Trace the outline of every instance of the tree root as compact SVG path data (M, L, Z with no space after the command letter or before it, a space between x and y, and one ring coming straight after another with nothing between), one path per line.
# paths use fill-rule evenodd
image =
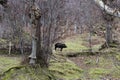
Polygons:
M117 48L120 44L118 41L114 40L112 41L114 42L109 43L108 45L106 41L102 46L101 44L101 49L100 47L99 51L107 48Z

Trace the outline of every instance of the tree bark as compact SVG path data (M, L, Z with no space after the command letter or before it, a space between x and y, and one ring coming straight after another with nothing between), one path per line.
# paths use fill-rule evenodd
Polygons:
M12 46L12 42L10 40L9 42L9 56L11 54Z
M36 40L33 36L32 41L32 52L30 56L29 55L30 59L30 63L29 61L30 64L35 64L36 54L37 47L36 49L37 44L36 46L37 42Z
M43 28L41 28L42 26L40 22L41 16L41 11L37 5L35 3L34 1L31 7L31 14L30 12L31 17L29 18L31 18L32 32L32 52L30 56L29 55L30 59L30 64L33 64L34 66L35 62L41 66L43 68L47 68L49 64L49 62L50 56L52 52L51 41L51 26L46 27L46 31L47 29L46 33L43 34L41 30ZM45 38L43 38L42 34L45 35Z
M111 42L112 44L113 39L112 38L112 27L110 22L107 22L106 31L106 40L108 47Z
M32 31L31 29L32 35L32 51L29 57L30 59L30 60L29 64L34 65L35 63L36 57L37 43L36 30L37 24L35 24L39 22L38 21L39 17L38 19L36 18L37 16L36 12L38 8L39 11L39 9L35 4L35 0L31 0L30 6L30 10L29 15L31 23ZM39 13L38 15L40 15Z
M102 0L94 0L95 3L103 10L108 14L115 16L120 18L120 11L117 9L110 8L110 7L105 4Z
M106 46L108 46L108 48L110 43L112 43L113 42L113 39L112 39L112 25L111 25L111 21L113 21L114 17L117 17L120 18L120 12L119 9L117 9L116 8L114 9L109 7L107 4L107 0L103 2L103 0L94 0L95 3L98 5L104 12L103 13L105 12L105 16L104 15L106 22L107 25L106 25L106 43L107 43ZM115 16L113 17L113 16Z
M41 67L48 67L47 57L48 58L47 54L46 50L47 52L46 47L48 47L48 45L46 46L41 46L46 44L42 44L42 38L41 34L42 30L41 32L41 25L42 27L41 23L39 23L37 24L36 35L38 39L37 42L37 46L36 44L37 48L36 53L37 61L35 61L39 64L40 64Z

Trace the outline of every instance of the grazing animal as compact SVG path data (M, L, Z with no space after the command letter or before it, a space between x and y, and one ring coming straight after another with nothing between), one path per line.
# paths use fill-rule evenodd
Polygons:
M63 48L67 48L66 44L60 43L56 43L55 46L55 51L57 48L61 48L60 49L61 52Z

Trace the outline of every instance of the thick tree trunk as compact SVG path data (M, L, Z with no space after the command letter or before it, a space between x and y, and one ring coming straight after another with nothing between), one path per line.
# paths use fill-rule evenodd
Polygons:
M38 25L36 23L38 23L38 20L37 19L39 19L41 15L39 14L39 8L35 5L35 0L31 0L31 3L30 3L30 12L29 12L30 21L31 21L31 27L32 27L31 33L32 32L32 51L29 57L30 58L30 61L29 64L32 64L33 65L35 64L35 60L36 60L36 50L37 50L37 37L36 37L36 26ZM37 12L37 15L36 12ZM37 10L38 9L38 10ZM36 19L37 18L37 19Z
M46 54L47 56L46 47L49 47L47 46L44 47L45 44L44 43L42 47L42 42L41 29L41 25L42 24L38 23L36 31L36 35L38 39L37 41L37 45L35 46L37 46L36 55L37 59L37 63L40 64L41 67L48 67L47 58L47 57Z
M31 3L31 14L30 12L31 17L29 18L31 18L32 32L32 52L30 56L29 55L30 59L30 64L33 64L34 66L35 62L41 66L43 68L48 67L49 63L50 56L52 52L51 45L51 29L50 31L51 27L52 26L48 26L46 33L42 34L46 36L45 37L45 38L42 36L40 35L42 35L41 26L42 26L40 22L41 17L41 13L39 8L36 4L35 6L35 2L34 1L32 5Z

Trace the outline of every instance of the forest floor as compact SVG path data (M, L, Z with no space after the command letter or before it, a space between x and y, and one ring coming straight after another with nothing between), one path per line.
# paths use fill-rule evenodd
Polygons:
M83 73L81 77L81 80L120 80L120 55L119 48L116 48L104 49L101 51L99 51L100 46L106 41L103 38L97 37L96 36L92 37L92 42L93 40L92 45L93 53L92 55L88 53L89 49L89 45L88 40L83 37L88 35L84 35L82 36L75 36L68 38L64 41L63 42L67 44L68 48L64 49L63 52L59 52L58 50L58 54L63 56L67 56L67 58L77 65L77 66L83 70Z
M98 51L99 47L104 43L104 39L98 40L98 37L94 37L92 38L94 42L91 43L93 44L92 46L93 52L97 52L93 55L87 53L89 44L88 43L84 36L88 36L87 35L79 36L78 35L76 36L70 37L65 40L61 41L64 42L67 46L67 48L62 50L62 52L58 50L56 51L53 50L53 55L50 62L50 66L48 71L39 69L32 69L28 67L26 68L22 68L19 70L12 70L6 74L7 75L2 76L1 80L120 80L120 53L118 49L114 48L106 49L102 51L104 52L98 52ZM19 55L14 55L8 56L10 55L5 55L1 54L0 57L0 75L4 73L4 72L8 70L12 67L20 66L21 58L21 56Z

